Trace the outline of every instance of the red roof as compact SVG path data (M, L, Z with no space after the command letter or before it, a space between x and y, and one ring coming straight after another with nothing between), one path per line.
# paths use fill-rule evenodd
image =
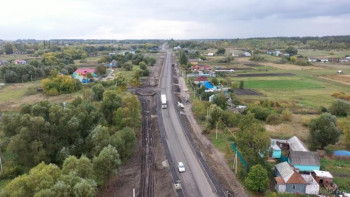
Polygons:
M191 66L192 71L193 70L196 69L200 69L200 66L198 65L193 65L195 66Z
M303 177L298 173L296 172L294 172L292 176L288 179L287 183L290 184L307 184Z
M82 75L84 75L88 73L95 73L96 72L94 68L81 68L77 69L74 73L78 73Z
M285 183L282 177L275 177L276 182L281 185L284 184L285 184Z
M195 81L208 81L207 78L208 77L203 76L199 76Z

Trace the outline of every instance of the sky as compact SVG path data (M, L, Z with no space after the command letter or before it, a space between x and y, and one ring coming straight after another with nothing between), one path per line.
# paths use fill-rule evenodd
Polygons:
M0 39L6 40L27 39L150 39L212 39L287 36L311 36L350 35L350 0L209 0L96 0L0 0L1 9L0 14Z

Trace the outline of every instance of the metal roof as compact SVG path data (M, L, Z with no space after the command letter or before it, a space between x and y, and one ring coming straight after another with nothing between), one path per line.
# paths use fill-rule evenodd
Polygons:
M276 165L275 166L275 167L278 171L280 175L286 183L292 175L293 175L294 171L292 166L287 162L283 162L281 163L280 163Z
M291 138L287 140L291 151L309 151L307 147L302 143L298 137L295 136L291 137Z
M290 153L289 157L292 165L303 165L316 166L320 166L320 160L319 156L317 152L313 152L297 151L290 151Z
M330 172L326 171L324 171L314 170L313 172L315 173L317 177L326 178L332 178L333 180L333 177Z

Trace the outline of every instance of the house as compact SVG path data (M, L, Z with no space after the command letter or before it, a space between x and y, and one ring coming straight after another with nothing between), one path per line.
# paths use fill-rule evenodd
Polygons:
M346 57L345 56L345 60L346 60L350 61L350 56Z
M301 175L306 182L307 183L305 189L305 194L318 195L319 193L320 186L317 182L313 177L311 174L301 174Z
M14 64L20 65L18 64L25 65L28 63L24 60L14 60Z
M275 159L277 159L281 158L282 154L282 150L280 146L277 143L277 139L272 139L271 137L270 142L270 149L272 152L272 153L271 157Z
M207 56L214 56L214 53L208 53Z
M287 142L289 146L290 151L309 151L307 147L303 144L299 138L295 136L292 137L287 140Z
M281 56L282 54L282 52L280 51L275 51L274 54L276 56Z
M115 52L111 52L110 51L109 56L115 56L117 54Z
M172 49L176 50L180 50L181 48L181 46L177 46Z
M87 78L88 74L88 73L92 73L90 74L94 77L97 77L97 74L95 69L93 68L78 68L73 74L73 78L78 79L80 82L85 83L91 82L92 81Z
M320 58L320 62L323 63L328 63L328 58Z
M250 57L251 55L251 53L247 52L243 52L242 56L246 57Z
M289 53L285 53L284 56L285 57L290 57L290 54Z
M234 69L216 69L215 72L224 72L233 73L234 71Z
M317 58L313 58L309 57L308 60L308 62L316 62L317 60Z
M288 162L289 163L301 171L311 172L314 170L320 170L320 160L319 156L317 152L299 151L290 151L289 155Z
M193 71L200 71L198 70L202 71L206 71L211 70L210 66L206 65L194 65L189 68Z
M200 84L201 82L208 81L207 77L203 76L200 76L198 77L194 80L195 85L196 84Z
M319 183L321 185L326 186L331 185L333 183L333 179L334 179L331 173L327 171L323 171L315 170L312 173L312 175L318 184Z
M301 194L305 194L306 188L307 183L301 175L297 172L294 169L289 163L285 162L275 165L275 188L278 193L288 193Z
M337 73L338 74L343 74L343 71L342 70L338 70Z
M345 59L341 59L340 58L339 63L345 63L350 62L350 60Z
M109 64L105 64L104 67L109 68L116 68L117 66L117 61L116 60L112 60Z

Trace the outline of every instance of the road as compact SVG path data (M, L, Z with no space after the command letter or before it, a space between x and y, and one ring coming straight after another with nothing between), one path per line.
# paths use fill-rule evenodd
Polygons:
M195 154L184 132L179 119L177 115L173 100L172 93L172 88L171 50L165 49L166 53L166 57L165 59L161 82L161 93L166 95L168 104L168 108L161 111L162 115L162 119L164 124L166 136L166 141L169 148L171 157L174 163L169 165L175 165L176 167L178 162L183 162L186 168L186 172L179 174L180 179L183 190L186 197L194 196L195 197L201 196L206 197L212 197L217 196L209 180L205 171L202 167Z

